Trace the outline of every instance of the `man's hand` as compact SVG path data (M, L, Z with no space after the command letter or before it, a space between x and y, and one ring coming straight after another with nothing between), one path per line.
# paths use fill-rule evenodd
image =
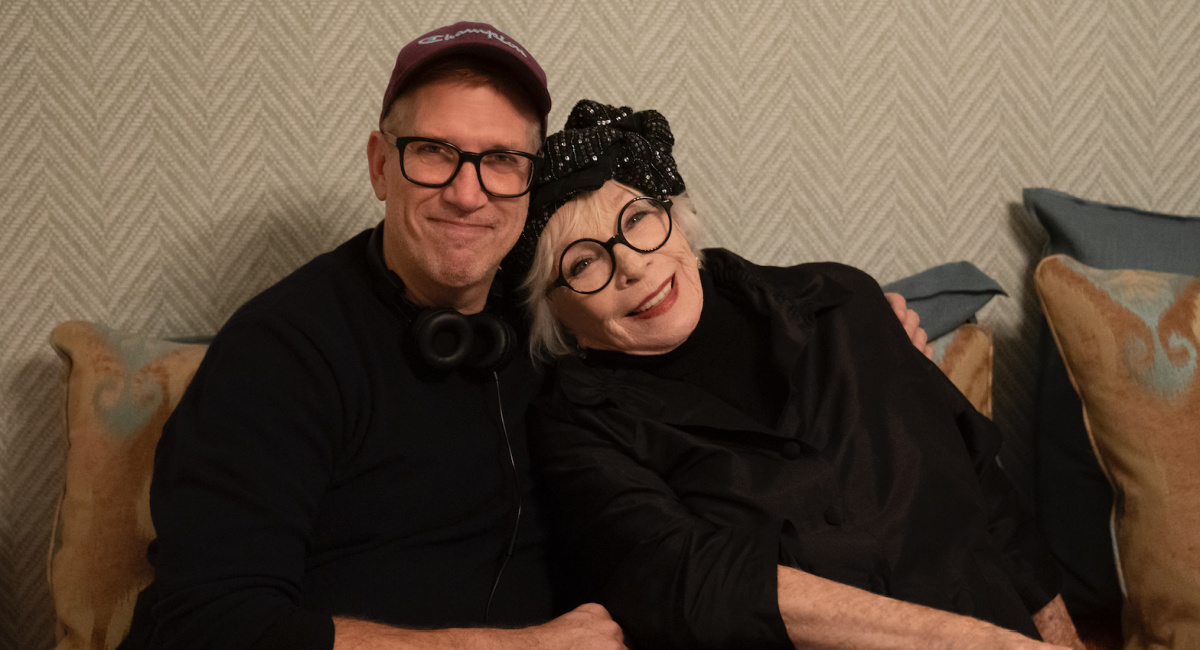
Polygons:
M546 623L526 630L537 635L536 640L530 647L537 647L571 649L602 649L621 650L625 649L623 632L617 623L613 621L607 610L601 605L594 603L587 603Z
M461 650L465 648L473 650L521 650L529 648L561 650L626 650L622 631L603 606L589 602L544 624L524 628L510 629L488 628L463 628L424 630L401 629L371 622L335 617L335 650Z
M919 325L920 319L918 313L907 308L905 299L901 295L894 293L886 293L885 296L891 305L894 312L902 324L912 344L928 358L932 360L933 356L933 347L928 343L927 334Z

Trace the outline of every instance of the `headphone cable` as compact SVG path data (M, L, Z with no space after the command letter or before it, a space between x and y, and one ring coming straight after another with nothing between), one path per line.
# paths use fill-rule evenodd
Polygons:
M488 623L490 616L490 609L502 575L514 551L518 533L523 506L520 479L504 417L498 374L498 370L492 372L496 386L497 402L500 418L501 428L513 474L513 482L516 498L516 514L511 537L491 589L485 610L484 625Z

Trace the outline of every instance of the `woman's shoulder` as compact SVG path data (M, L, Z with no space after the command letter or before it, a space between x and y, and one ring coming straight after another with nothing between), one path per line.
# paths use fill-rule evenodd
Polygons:
M855 294L880 292L879 284L872 276L858 268L842 263L830 261L808 262L787 266L763 265L752 262L724 248L713 248L704 250L704 266L718 282L750 278L758 278L770 284L795 286L816 283L830 283L844 288Z

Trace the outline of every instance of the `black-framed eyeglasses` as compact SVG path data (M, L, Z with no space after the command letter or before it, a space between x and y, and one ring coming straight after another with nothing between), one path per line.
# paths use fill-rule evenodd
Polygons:
M422 137L396 137L396 145L400 155L400 165L402 173L407 180L421 186L435 188L448 186L455 179L465 161L475 165L481 188L489 195L500 198L515 198L528 193L541 159L534 154L512 150L490 150L478 153L464 151L448 142Z
M579 239L567 246L560 258L558 277L551 288L564 286L580 294L592 294L603 290L610 282L615 273L614 246L619 243L639 253L645 254L657 250L667 243L672 231L671 200L641 196L634 198L624 205L617 218L617 234L605 242L588 238Z

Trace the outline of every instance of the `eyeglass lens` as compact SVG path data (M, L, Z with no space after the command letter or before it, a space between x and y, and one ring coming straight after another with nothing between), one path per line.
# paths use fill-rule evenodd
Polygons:
M573 243L565 250L560 263L560 273L570 288L579 293L590 293L598 291L607 285L614 272L615 264L612 248L617 243L624 243L630 248L640 253L652 252L665 244L670 235L671 228L669 212L664 204L654 199L642 197L628 204L623 210L618 221L618 235L606 244L590 239L582 239Z
M406 143L403 152L403 172L410 181L427 186L443 186L450 183L460 168L460 157L475 164L482 187L489 194L504 197L518 196L525 193L531 182L534 162L531 158L508 152L489 152L481 155L462 152L444 143L424 140L414 140Z

